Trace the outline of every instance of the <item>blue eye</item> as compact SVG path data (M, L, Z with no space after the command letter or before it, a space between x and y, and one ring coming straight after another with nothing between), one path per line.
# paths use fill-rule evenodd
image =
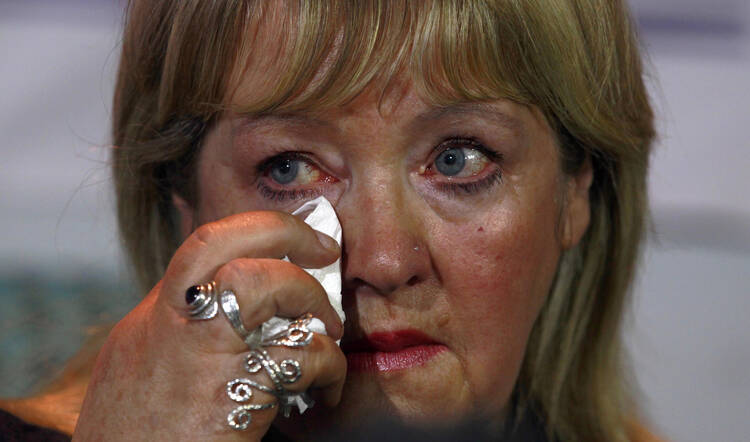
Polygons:
M298 174L299 168L299 163L297 160L288 158L282 158L276 160L270 165L269 172L270 177L278 183L281 184L288 184L295 180Z
M437 170L442 174L446 176L454 176L459 174L465 167L466 159L463 148L449 148L439 154L434 163Z

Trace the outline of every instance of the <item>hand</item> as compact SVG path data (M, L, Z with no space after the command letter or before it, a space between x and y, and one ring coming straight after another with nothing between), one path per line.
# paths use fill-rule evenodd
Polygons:
M346 374L346 359L335 342L343 333L343 326L319 283L298 266L318 268L335 262L341 251L332 239L313 230L301 220L282 212L247 212L203 225L190 235L175 253L163 278L134 310L115 326L98 356L74 435L74 440L258 440L267 432L279 407L252 412L252 423L246 431L232 430L227 423L227 415L238 405L227 397L226 383L236 377L250 377L265 385L272 385L265 372L250 375L243 369L248 347L234 331L221 312L212 320L190 320L184 293L189 286L215 280L219 290L231 289L235 292L245 328L252 330L273 316L295 318L309 312L324 322L328 336L316 334L310 345L300 348L271 347L267 349L273 360L296 359L302 368L302 378L285 388L298 392L314 388L318 402L332 407L339 402ZM255 392L251 403L270 403L274 399L265 393ZM292 263L280 261L286 255Z

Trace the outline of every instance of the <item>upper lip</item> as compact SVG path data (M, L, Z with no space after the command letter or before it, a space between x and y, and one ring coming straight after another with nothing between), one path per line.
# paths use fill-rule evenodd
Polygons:
M395 352L411 346L437 344L438 342L421 331L409 329L384 332L374 332L365 336L365 337L348 341L346 340L342 341L341 347L344 353L361 352Z

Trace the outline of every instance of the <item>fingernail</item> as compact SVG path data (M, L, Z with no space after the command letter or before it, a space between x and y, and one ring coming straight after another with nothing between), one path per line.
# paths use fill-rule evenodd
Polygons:
M320 242L323 247L329 250L338 252L339 248L338 243L334 239L327 235L323 233L316 230L315 232Z

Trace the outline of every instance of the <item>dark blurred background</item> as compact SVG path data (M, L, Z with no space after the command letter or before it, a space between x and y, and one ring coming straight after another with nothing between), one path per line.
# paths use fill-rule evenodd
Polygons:
M750 244L750 4L745 0L631 0L649 62L649 84L659 119L660 140L653 158L650 186L654 222L637 287L627 338L647 411L665 436L678 441L746 441L750 430ZM92 325L114 322L136 303L140 294L134 292L124 268L114 227L113 199L108 166L110 102L119 49L123 2L111 0L0 0L0 323L0 397L32 393L42 377L60 369L85 338Z

